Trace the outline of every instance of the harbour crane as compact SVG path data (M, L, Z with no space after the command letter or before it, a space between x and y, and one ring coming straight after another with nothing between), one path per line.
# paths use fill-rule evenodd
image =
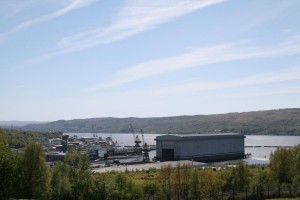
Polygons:
M136 153L139 154L140 154L140 145L141 141L138 136L139 135L135 135L134 130L132 124L130 124L130 127L132 131L134 139L135 146L134 147Z
M143 129L141 129L142 140L143 148L145 146L145 142L144 138Z
M145 162L149 162L150 158L149 160L149 152L150 150L147 144L148 143L145 143L143 131L143 129L141 129L141 131L143 146L142 150L143 152L143 161Z
M132 124L130 124L130 127L133 134L134 140L135 142L135 135L134 130Z

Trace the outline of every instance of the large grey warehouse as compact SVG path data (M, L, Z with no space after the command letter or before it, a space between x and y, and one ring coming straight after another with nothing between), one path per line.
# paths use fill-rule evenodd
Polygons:
M235 133L219 133L215 134L182 134L184 135L171 134L156 136L156 156L157 160L164 161L192 159L197 161L204 162L209 162L227 160L239 159L244 158L245 154L244 153L244 140L245 136Z

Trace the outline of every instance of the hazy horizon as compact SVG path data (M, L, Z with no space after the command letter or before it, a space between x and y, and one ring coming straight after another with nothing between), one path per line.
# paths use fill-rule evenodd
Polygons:
M30 121L24 120L0 120L0 124L1 126L1 122L30 122L43 123L47 123L62 120L70 120L85 119L102 118L140 118L161 118L186 116L190 116L205 115L218 115L234 113L242 113L253 112L266 111L270 111L268 110L254 110L252 111L234 112L216 113L202 114L186 115L182 115L164 116L148 116L144 117L128 116L121 117L115 116L98 116L82 118L78 118L62 119L57 119L44 121L36 120L28 120ZM293 109L300 109L300 108L281 108L279 109L269 109L272 110L276 110Z

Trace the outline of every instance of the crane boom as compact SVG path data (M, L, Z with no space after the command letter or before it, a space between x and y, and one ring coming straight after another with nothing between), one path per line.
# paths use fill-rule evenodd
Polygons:
M130 128L131 128L133 134L134 140L134 142L136 138L135 135L134 130L132 124L130 124Z
M144 138L143 129L141 129L141 133L142 137L143 147L145 146L145 142Z

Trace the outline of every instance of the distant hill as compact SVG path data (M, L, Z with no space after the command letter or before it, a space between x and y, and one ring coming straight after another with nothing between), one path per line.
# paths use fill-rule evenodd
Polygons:
M295 108L293 109L286 109L262 111L223 114L183 116L148 118L95 118L85 119L61 120L48 123L26 125L21 128L25 130L46 131L57 131L79 133L89 132L92 133L127 133L131 132L129 126L130 122L134 126L136 133L143 129L145 133L168 134L166 133L181 134L202 133L225 132L236 132L244 134L287 135L300 135L300 108Z
M17 126L15 127L23 126L31 124L35 124L48 123L44 121L20 121L14 120L12 121L0 121L0 127L6 127Z

